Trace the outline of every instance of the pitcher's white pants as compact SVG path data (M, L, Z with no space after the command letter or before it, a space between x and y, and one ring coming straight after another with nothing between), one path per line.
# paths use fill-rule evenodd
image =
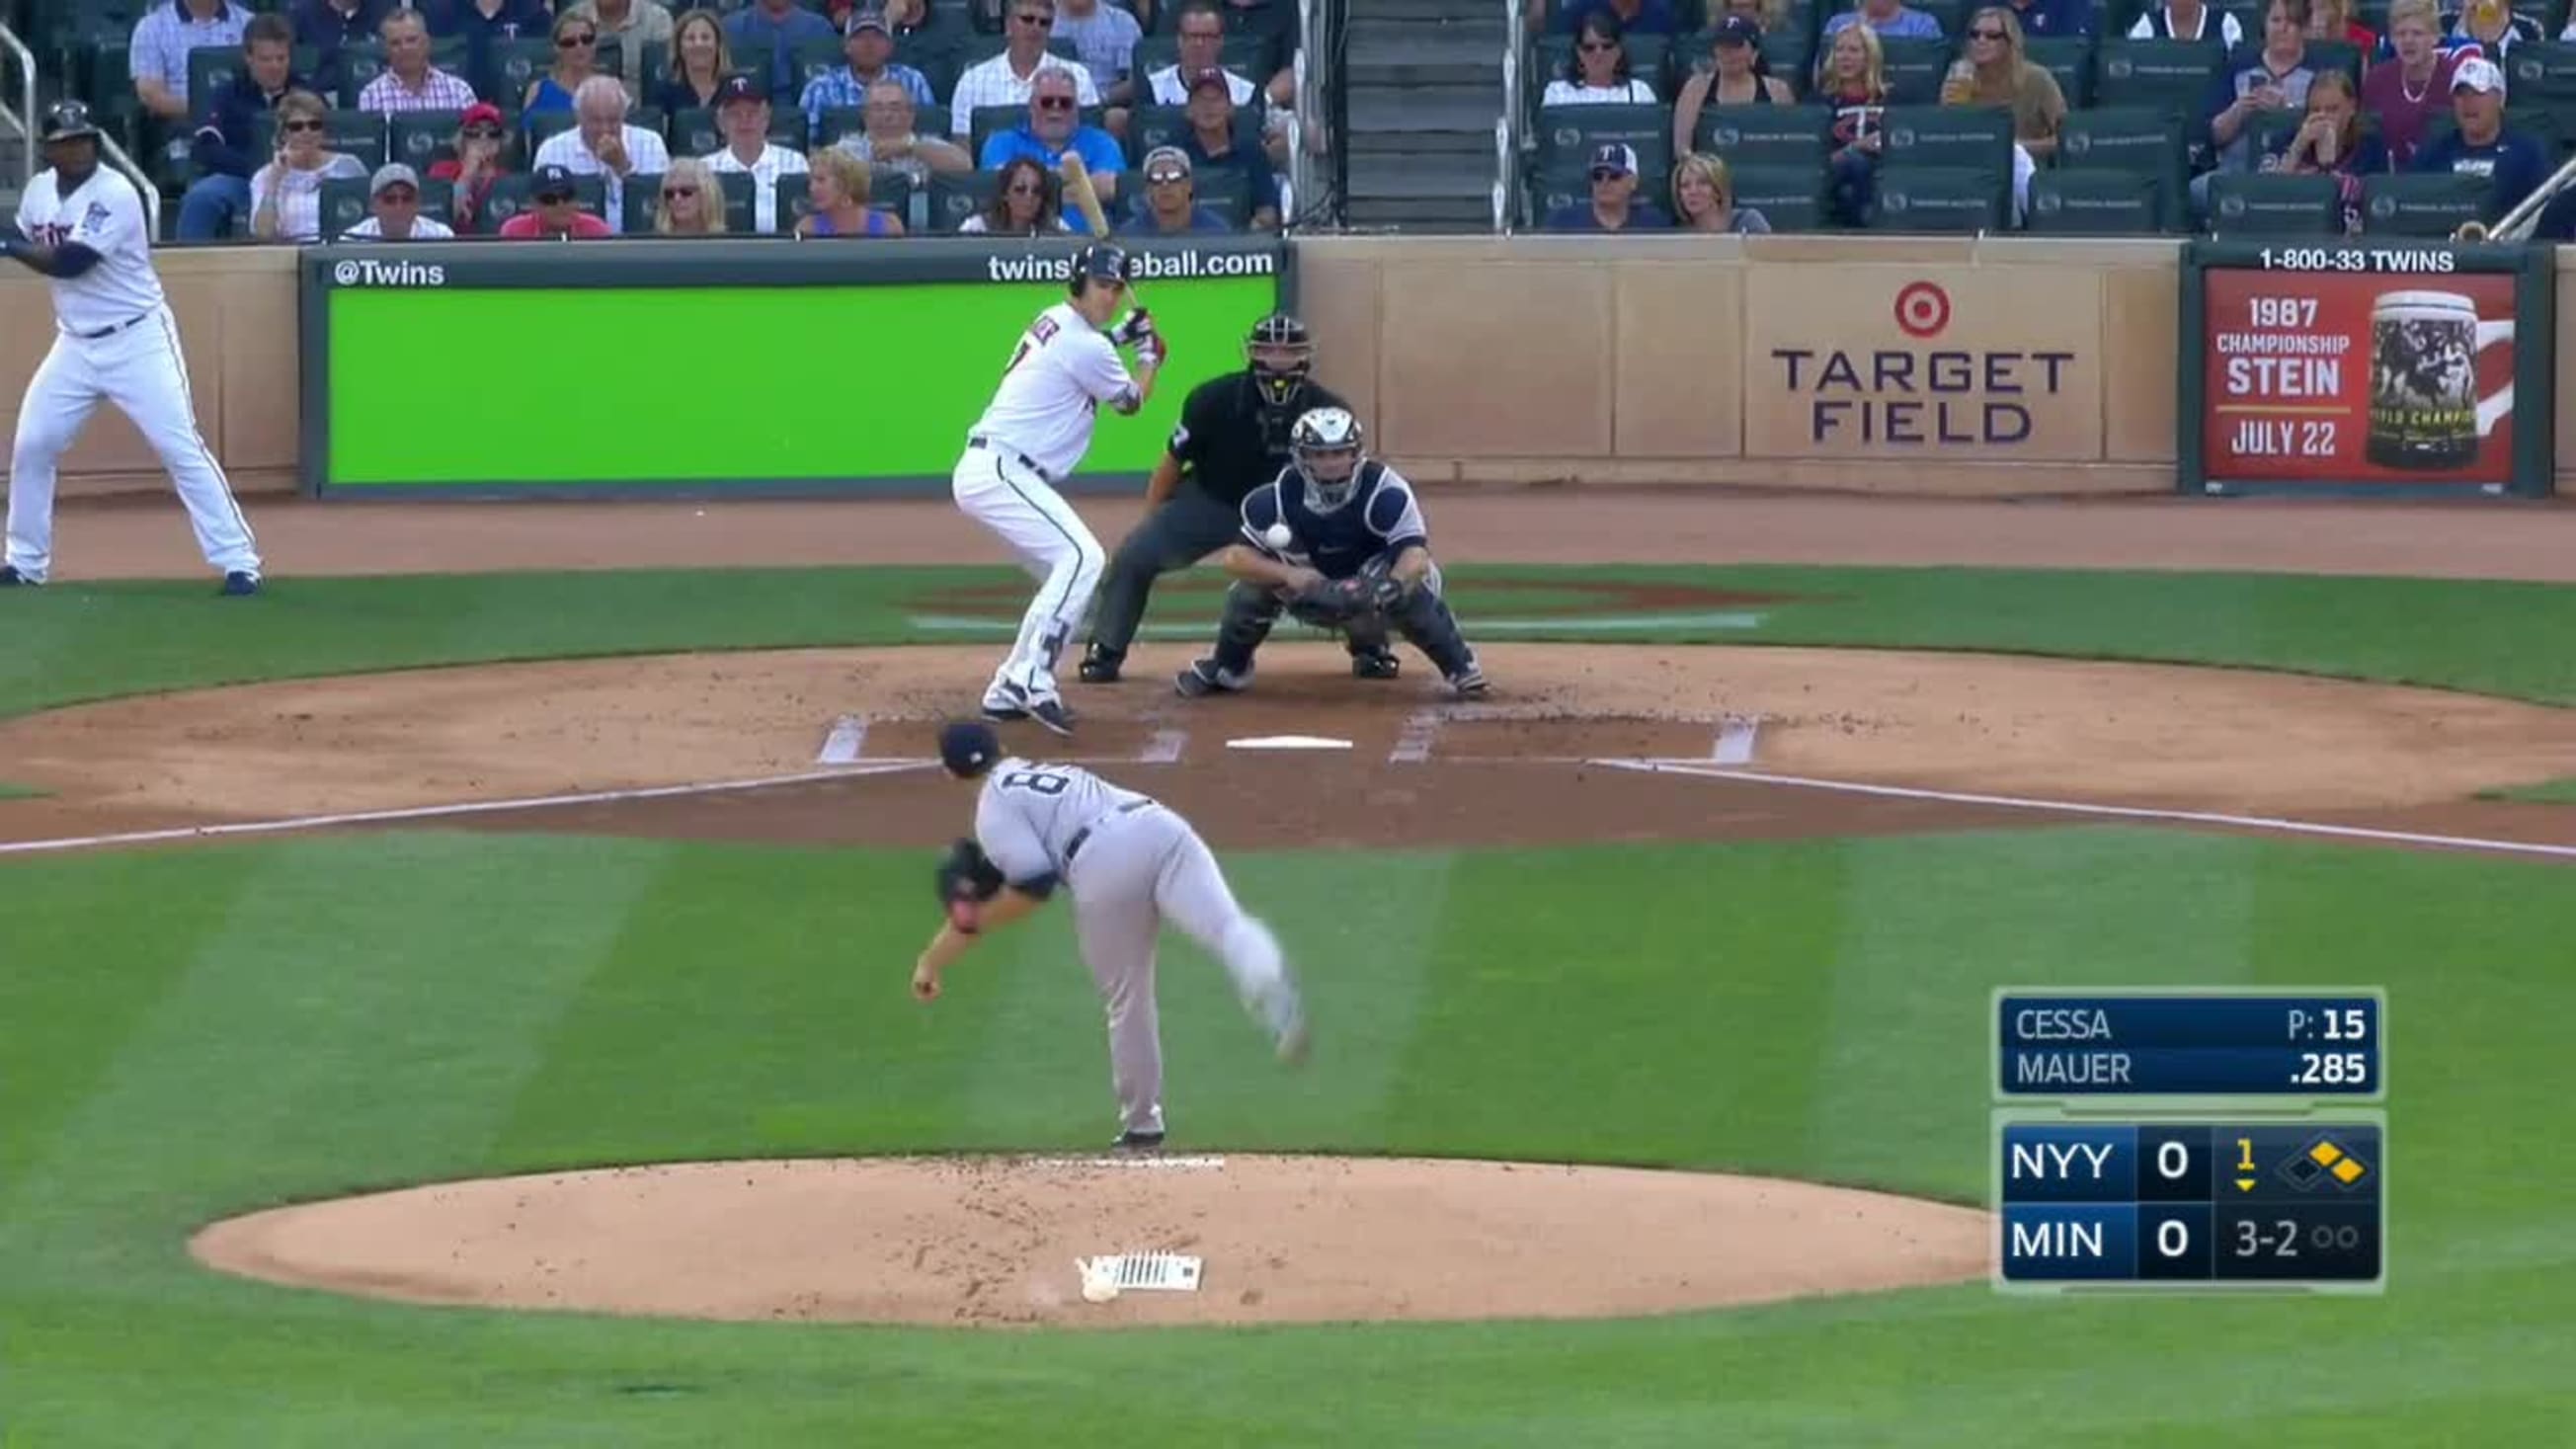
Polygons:
M108 337L88 341L60 332L33 377L18 418L9 479L5 561L31 581L44 582L50 569L58 462L100 402L112 403L130 418L159 457L186 508L203 556L217 571L259 574L261 565L252 534L223 473L197 429L176 324L164 306L140 322Z
M1021 708L1059 696L1054 667L1087 612L1105 567L1105 551L1065 499L1006 447L968 447L953 472L952 491L959 508L1004 540L1040 585L1025 614L1014 646L987 686L984 704Z

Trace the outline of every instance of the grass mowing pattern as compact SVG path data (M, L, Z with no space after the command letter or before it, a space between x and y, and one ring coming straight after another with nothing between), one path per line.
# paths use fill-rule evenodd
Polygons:
M2562 704L2576 701L2576 589L2509 582L2312 578L2246 575L1869 568L1464 568L1451 573L1455 601L1472 638L1478 615L1524 618L1536 611L1599 607L1567 586L1590 582L1665 583L1808 595L1795 603L1754 606L1765 618L1759 630L1653 628L1563 635L1592 641L1805 644L2002 651L2266 668L2452 688ZM666 651L919 643L913 612L956 612L925 598L976 583L1025 588L1025 576L993 569L888 568L622 572L273 580L256 603L215 605L195 583L63 585L10 601L10 649L0 653L0 709L23 711L103 697L258 680L514 659ZM1214 623L1211 604L1164 590L1150 615L1157 621Z
M2570 1404L2560 1345L2576 1337L2576 1253L2564 1228L2576 1157L2527 1150L2561 1129L2576 1065L2554 1042L2575 1001L2576 898L2554 867L2227 837L2081 829L1836 842L1241 858L1234 873L1254 906L1291 926L1321 1028L1309 1074L1278 1074L1211 963L1176 945L1164 962L1174 1117L1194 1145L1325 1145L1722 1165L1972 1197L1983 1183L1985 992L2004 981L2384 983L2392 993L2392 1290L2385 1299L2335 1302L2024 1302L1972 1287L1631 1322L1049 1336L652 1323L400 1308L240 1283L194 1271L177 1246L194 1222L282 1196L584 1162L955 1145L1089 1147L1111 1122L1097 1009L1057 911L961 967L936 1009L911 1003L902 976L926 924L914 854L425 833L31 861L6 866L13 961L59 964L0 976L0 1048L12 1064L0 1126L0 1335L11 1425L31 1444L672 1445L735 1442L995 1443L1040 1422L1061 1443L1746 1444L2395 1444L2555 1442ZM1355 922L1332 919L1379 867L1410 886Z

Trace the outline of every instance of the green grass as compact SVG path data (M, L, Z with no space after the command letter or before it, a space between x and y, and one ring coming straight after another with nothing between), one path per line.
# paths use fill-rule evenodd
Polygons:
M1190 1145L1608 1159L1775 1172L1974 1200L1985 1184L1987 991L2001 983L2386 984L2393 1030L2391 1291L2364 1301L2075 1302L2004 1299L1976 1286L1625 1322L1045 1335L629 1321L409 1308L272 1288L195 1271L180 1246L194 1224L260 1204L429 1178L704 1155L1092 1146L1111 1124L1097 1009L1060 909L990 943L925 1011L902 988L925 918L916 853L415 833L14 862L0 868L10 934L0 1024L0 1413L15 1445L1224 1444L2042 1446L2545 1444L2564 1441L2576 1329L2576 1155L2552 1151L2576 1077L2557 1031L2576 1010L2576 894L2553 866L2204 835L2084 829L1797 843L1251 856L1228 862L1249 903L1284 924L1309 979L1320 1039L1308 1072L1276 1070L1212 966L1175 947L1162 974L1174 1127ZM1633 906L1605 935L1601 902Z
M1787 604L1747 606L1765 615L1760 629L1585 629L1564 638L1992 650L2252 667L2421 684L2563 704L2576 702L2576 589L2508 582L2313 578L2210 574L1758 566L1730 568L1458 568L1454 598L1473 638L1478 614L1516 618L1578 604L1570 586L1588 582L1679 583L1810 596ZM0 708L19 711L119 695L274 678L568 655L920 642L907 620L916 612L959 612L924 596L982 582L1026 587L1020 575L999 570L892 568L275 579L255 604L214 603L193 583L62 585L8 604L9 649L0 652ZM1152 618L1214 624L1210 601L1165 593Z
M2576 804L2576 776L2566 776L2531 785L2480 792L2480 798L2547 804Z
M15 784L0 779L0 801L42 798L49 794L46 790Z

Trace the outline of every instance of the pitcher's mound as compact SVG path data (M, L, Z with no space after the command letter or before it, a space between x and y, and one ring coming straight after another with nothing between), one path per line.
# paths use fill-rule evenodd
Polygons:
M1179 1155L1081 1160L1014 1157L717 1162L611 1169L439 1185L263 1212L207 1227L190 1246L211 1267L263 1279L402 1301L704 1318L1102 1327L1160 1324L1626 1316L1965 1280L1985 1272L1991 1219L1977 1210L1802 1182L1662 1171L1434 1160ZM1076 1259L1152 1251L1199 1256L1203 1274L1195 1291L1130 1290L1106 1304L1084 1301Z

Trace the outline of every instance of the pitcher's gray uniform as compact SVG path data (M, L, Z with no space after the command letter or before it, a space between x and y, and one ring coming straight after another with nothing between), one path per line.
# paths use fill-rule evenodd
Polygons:
M1164 1131L1155 972L1159 929L1168 920L1224 965L1242 1002L1270 1031L1283 1058L1303 1052L1305 1027L1299 995L1277 940L1264 923L1243 911L1209 849L1188 821L1167 807L1077 766L1001 757L984 774L975 818L975 838L1012 888L1043 900L1062 884L1073 894L1077 940L1106 1008L1115 1089L1126 1143L1158 1144Z

